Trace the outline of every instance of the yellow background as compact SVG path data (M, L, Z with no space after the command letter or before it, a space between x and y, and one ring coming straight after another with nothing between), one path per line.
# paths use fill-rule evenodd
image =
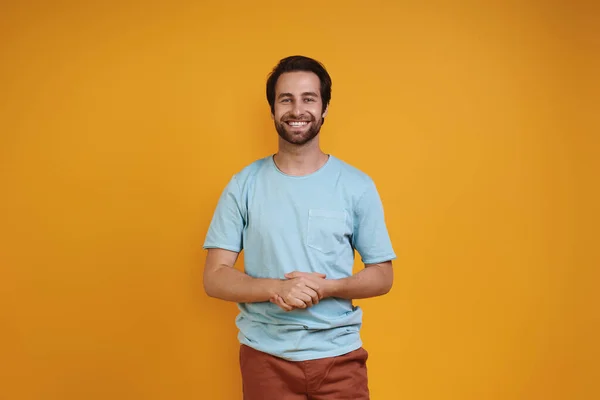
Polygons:
M333 95L328 119L322 131L322 148L369 173L379 187L398 258L395 287L388 296L357 302L366 310L363 338L367 349L373 400L600 399L598 203L599 20L592 2L370 2L126 2L2 2L0 13L0 399L78 400L113 399L240 399L234 304L209 299L202 291L203 241L217 198L231 175L249 162L276 151L276 138L264 92L265 76L280 58L297 53L323 60L333 78Z

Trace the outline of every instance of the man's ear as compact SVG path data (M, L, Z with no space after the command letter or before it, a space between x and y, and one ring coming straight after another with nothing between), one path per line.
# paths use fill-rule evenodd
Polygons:
M322 115L322 118L325 118L328 112L328 105Z

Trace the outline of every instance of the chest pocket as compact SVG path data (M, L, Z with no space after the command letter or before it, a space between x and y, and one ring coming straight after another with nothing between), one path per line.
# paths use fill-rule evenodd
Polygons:
M345 239L346 229L346 215L345 211L337 210L310 209L308 217L307 236L306 240L307 246L326 254L335 252Z

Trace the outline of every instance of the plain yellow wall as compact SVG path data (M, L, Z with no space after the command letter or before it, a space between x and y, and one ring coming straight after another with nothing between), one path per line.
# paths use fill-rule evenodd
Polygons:
M373 2L166 2L1 2L0 14L0 400L240 399L234 304L209 299L202 291L203 239L218 196L231 175L249 162L276 151L276 137L263 91L267 72L284 56L301 53L323 60L333 77L333 96L328 119L322 131L322 148L368 172L378 184L398 258L394 290L385 297L357 302L366 312L363 336L367 351L373 400L600 399L598 216L598 94L598 7L564 0L560 2Z

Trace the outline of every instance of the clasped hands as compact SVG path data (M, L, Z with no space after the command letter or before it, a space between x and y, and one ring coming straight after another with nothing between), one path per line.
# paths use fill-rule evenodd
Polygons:
M294 309L304 309L312 306L318 304L320 300L327 296L329 281L325 279L326 275L321 273L312 273L295 271L284 275L286 279L281 281L276 293L271 297L270 301L286 311L290 311Z

